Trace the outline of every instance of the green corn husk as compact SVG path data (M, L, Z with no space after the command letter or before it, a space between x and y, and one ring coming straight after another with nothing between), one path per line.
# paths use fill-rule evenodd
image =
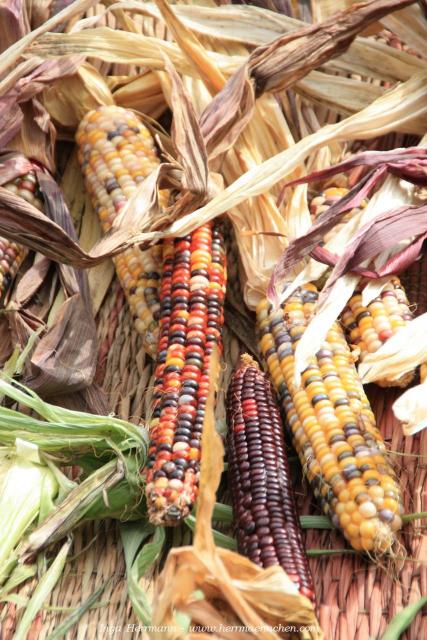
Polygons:
M145 516L145 504L142 500L143 492L143 480L139 470L144 466L148 448L146 429L110 416L101 416L65 409L45 402L37 394L10 378L4 372L0 382L0 395L32 410L37 416L25 414L16 409L0 406L0 520L2 527L0 534L0 585L10 576L18 561L25 562L36 557L39 551L63 538L84 521L112 517L122 521L140 519ZM62 474L58 465L79 465L82 469L80 483L71 481Z
M140 472L143 461L137 454L118 460L112 460L93 472L78 485L63 499L40 525L30 533L28 537L21 545L19 551L20 560L27 561L44 548L60 540L70 533L78 526L85 521L112 518L124 521L140 519L145 516L145 501L143 501L143 482Z
M14 447L5 447L0 450L0 520L1 524L0 543L0 585L9 576L17 561L16 546L32 524L42 513L48 513L53 506L53 501L59 491L59 485L56 475L44 461L36 445L17 438Z
M63 408L45 402L37 394L18 382L0 378L0 396L3 395L26 407L31 409L39 415L40 419L23 414L14 409L0 407L0 445L12 446L17 437L37 445L44 453L54 455L56 461L62 464L86 464L95 468L101 466L107 456L120 455L133 449L141 451L142 455L146 455L148 444L147 432L145 428L111 416L101 416Z

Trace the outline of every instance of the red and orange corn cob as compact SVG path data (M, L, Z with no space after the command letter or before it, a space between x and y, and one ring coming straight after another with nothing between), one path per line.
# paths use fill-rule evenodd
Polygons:
M361 282L360 289L356 290L343 311L340 318L343 325L348 342L356 347L361 363L368 353L374 353L392 336L413 319L405 291L398 277L392 277L379 295L366 306L362 305L362 292L365 281ZM333 204L348 193L348 189L343 187L330 187L319 196L312 199L310 206L311 213L315 218L325 211ZM376 381L381 387L398 386L405 387L414 379L415 370L406 374L397 380L390 380L386 378ZM353 215L355 210L353 210L344 216L341 224L334 227L324 238L326 242L338 232L340 227Z
M314 601L314 587L303 544L286 454L282 422L268 377L260 371L258 364L249 356L244 355L233 374L228 391L227 406L229 475L231 484L238 551L263 568L275 565L281 565L290 579L297 583L301 594Z
M257 310L257 318L261 352L280 400L293 436L293 442L307 476L325 513L330 516L334 525L342 529L345 537L355 549L381 553L389 551L395 540L395 532L401 527L403 507L400 490L387 455L385 444L376 425L375 419L354 365L351 353L340 326L336 323L329 330L324 344L301 375L301 385L295 385L295 349L315 309L318 293L314 285L306 285L293 293L280 308L274 310L267 300L261 301Z
M86 188L91 196L93 207L98 216L104 233L108 232L117 216L137 189L139 185L160 163L153 138L150 132L132 112L117 106L104 106L90 112L84 117L77 130L76 139L79 148L78 156L84 176ZM117 275L124 290L132 313L135 318L135 328L143 335L145 348L151 356L155 356L158 332L159 300L159 288L161 265L161 246L156 246L144 251L135 245L114 258ZM163 190L160 194L160 205L167 206L168 193Z
M166 240L163 244L163 267L161 287L160 331L156 364L153 413L150 425L150 445L146 476L146 495L150 520L155 524L172 525L178 524L189 512L197 495L201 452L201 436L210 381L212 353L215 345L222 349L223 306L224 302L226 277L225 254L220 223L214 222L202 226L186 237Z
M0 237L0 297L4 298L10 285L15 277L20 266L27 255L28 249L24 246ZM35 173L31 172L18 177L12 181L3 185L5 189L21 197L41 211L43 211L43 200L38 188L38 182Z

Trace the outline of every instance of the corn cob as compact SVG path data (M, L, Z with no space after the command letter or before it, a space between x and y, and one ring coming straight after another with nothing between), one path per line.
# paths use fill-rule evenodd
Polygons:
M137 189L139 185L160 163L153 139L148 129L137 119L133 113L117 106L104 106L90 112L84 117L77 130L78 156L84 176L86 188L90 195L94 209L98 216L104 233L108 232L117 216ZM135 319L136 330L143 335L145 348L151 356L155 355L158 331L159 301L159 286L161 266L161 247L157 246L144 251L135 245L114 258L117 275L126 295L132 313ZM160 194L160 203L164 208L167 204L168 193L163 190Z
M296 582L302 595L314 600L314 587L302 540L287 460L281 418L268 377L261 372L256 362L250 356L244 355L233 374L228 391L227 406L229 475L231 482L237 539L239 552L248 557L255 563L265 568L275 565L281 565L291 579Z
M366 306L362 305L362 292L365 281L361 281L360 288L356 290L343 311L340 319L343 325L348 342L356 347L361 363L367 354L376 352L380 347L402 327L412 320L413 316L403 287L398 277L392 277L379 295ZM323 192L323 194L312 199L310 206L311 213L315 218L325 211L335 202L347 194L348 189L344 187L330 187ZM405 387L414 379L415 370L401 377L398 381L385 378L377 381L378 385L385 387L390 386L398 386ZM324 238L325 242L335 235L351 216L354 215L354 209L343 217L343 222L336 226Z
M146 493L150 520L155 524L176 525L187 515L197 495L201 449L201 435L209 386L212 354L215 345L222 349L221 337L226 276L225 255L220 224L215 222L204 225L185 238L167 239L163 244L163 268L161 286L160 330L155 375L152 418L150 422L150 444L146 475Z
M395 538L395 532L401 527L403 507L399 487L387 458L385 444L376 426L375 419L352 360L352 356L341 329L336 322L328 332L326 340L310 364L301 374L301 386L296 386L294 378L294 351L315 309L318 293L314 285L307 285L299 289L277 310L273 310L267 299L260 302L257 311L260 348L278 394L293 436L293 443L324 512L330 516L334 525L342 529L345 537L355 549L381 553L390 550Z
M8 240L4 238L0 238L0 296L3 300L8 289L16 275L19 268L28 253L28 249L24 246ZM21 197L41 211L43 211L43 203L42 196L38 189L38 183L35 173L31 172L16 178L12 181L3 185L5 189Z
M404 287L410 300L416 301L414 308L414 316L417 317L427 312L427 288L425 284L427 280L427 253L423 253L415 262L413 262L410 266L402 275L402 284Z

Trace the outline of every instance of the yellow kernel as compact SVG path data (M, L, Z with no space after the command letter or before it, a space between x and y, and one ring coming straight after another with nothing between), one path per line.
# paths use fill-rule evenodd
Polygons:
M340 502L347 503L349 500L350 502L350 492L347 490L349 489L345 489L339 493L338 498Z
M351 522L351 516L346 513L342 513L339 518L341 527L345 529L347 528L347 527Z
M361 522L360 527L360 535L364 538L372 538L373 540L375 533L376 529L376 525L374 521L372 520L365 520Z
M349 536L353 539L353 538L357 538L359 535L359 526L353 523L350 523L346 528L346 530Z
M351 514L358 509L358 508L357 504L353 501L349 501L346 505L346 509L345 509L347 513Z

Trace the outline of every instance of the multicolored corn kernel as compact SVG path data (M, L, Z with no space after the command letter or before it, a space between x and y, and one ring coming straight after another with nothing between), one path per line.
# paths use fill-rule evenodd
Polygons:
M375 419L354 365L351 353L340 326L336 323L329 330L324 344L301 375L301 385L295 385L295 348L315 310L318 294L314 285L307 285L296 290L281 307L275 310L267 300L260 301L257 312L260 349L287 418L294 444L304 470L324 511L341 530L354 549L383 554L390 550L395 540L395 533L402 525L403 504L399 487L387 455L385 444L376 425Z
M369 353L374 353L390 338L409 322L413 319L407 298L399 279L395 277L390 280L383 289L378 297L374 299L365 307L362 303L362 291L356 291L343 311L341 316L341 320L350 344L355 346L360 352L360 362ZM376 382L381 386L398 386L405 387L414 379L415 370L408 373L397 380L389 380L386 378Z
M27 255L28 251L26 247L0 237L0 297L4 298L10 285L15 277L21 264ZM43 211L43 200L38 188L38 182L35 173L31 172L18 177L12 181L3 185L4 188L24 199L41 211Z
M354 293L344 310L340 318L343 325L348 342L357 348L361 363L367 354L376 352L380 347L402 327L412 320L413 316L403 287L398 277L392 277L383 289L380 295L373 300L366 306L362 305L362 293L364 282L361 282L361 288ZM330 187L320 195L311 200L310 209L314 219L347 194L349 189L342 187ZM406 374L396 381L385 378L376 382L381 386L397 386L406 387L414 378L415 370ZM354 209L344 216L341 223L333 228L324 238L325 242L331 239L355 212Z
M303 544L285 449L283 427L278 407L268 378L250 356L244 355L232 376L227 397L228 449L229 475L231 484L238 551L263 568L280 564L291 580L297 584L302 595L314 600L314 587Z
M336 203L348 194L349 188L342 186L330 186L321 193L316 195L309 200L309 208L313 223L322 214L329 209L329 207ZM354 208L342 215L339 220L330 231L326 233L322 241L326 243L334 237L345 225L351 217L352 217L362 209L366 207L367 202L363 201L359 208Z
M115 219L138 188L140 184L160 163L153 138L150 132L132 112L117 106L104 106L90 112L84 117L77 130L76 139L78 146L78 156L84 176L86 188L91 196L93 207L99 218L104 233L109 231ZM124 290L132 313L135 318L135 327L144 337L144 344L147 351L154 357L156 350L160 306L159 299L159 290L162 250L159 245L144 251L135 246L125 251L114 259L117 275ZM161 206L167 207L168 194L166 191L160 191L159 198Z
M163 267L160 291L160 326L153 399L153 410L150 425L150 437L149 458L146 470L146 495L150 520L155 524L175 526L188 514L197 496L201 453L201 436L210 381L212 354L215 346L222 350L223 310L226 280L226 259L220 223L214 222L202 226L186 237L165 240L163 244Z

